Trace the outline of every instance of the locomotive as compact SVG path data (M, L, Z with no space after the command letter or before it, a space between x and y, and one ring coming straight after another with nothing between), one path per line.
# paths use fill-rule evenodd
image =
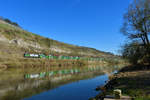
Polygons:
M43 54L28 54L26 53L25 52L24 57L29 58L44 58L47 57Z

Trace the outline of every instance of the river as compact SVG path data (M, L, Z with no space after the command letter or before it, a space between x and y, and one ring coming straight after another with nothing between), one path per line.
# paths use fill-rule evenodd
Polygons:
M23 99L25 100L87 100L91 97L97 96L95 95L99 92L95 91L95 88L100 85L104 85L106 83L104 82L108 80L108 78L107 74L103 74L105 75L102 75L92 78L84 80L80 80L76 82L70 83L56 88L51 90L49 90L45 92L43 92L39 94L32 96L28 98Z
M8 79L2 82L10 82L6 84L5 84L0 82L1 86L0 89L0 93L4 94L2 95L1 96L1 100L87 100L92 97L96 96L99 92L98 92L94 89L98 86L101 86L105 84L105 80L106 82L108 79L108 75L112 73L115 69L110 68L105 68L101 69L96 68L92 70L90 68L89 72L86 67L86 72L85 69L80 69L80 71L77 71L73 73L64 74L64 75L59 73L57 76L57 74L49 77L41 78L25 79L21 79L21 77L17 77L17 80L17 81L12 82L11 79ZM17 72L19 73L22 72L18 70ZM15 73L14 77L15 75L17 76Z

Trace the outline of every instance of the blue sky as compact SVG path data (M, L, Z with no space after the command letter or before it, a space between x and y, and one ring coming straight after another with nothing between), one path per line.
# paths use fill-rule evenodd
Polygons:
M34 33L38 34L42 36L52 38L52 39L71 44L95 48L99 50L110 52L117 53L117 51L124 42L125 38L119 31L121 26L123 22L123 15L126 11L129 4L130 4L131 0L0 0L0 16L11 19L11 20L16 22L20 24L23 29L27 30Z

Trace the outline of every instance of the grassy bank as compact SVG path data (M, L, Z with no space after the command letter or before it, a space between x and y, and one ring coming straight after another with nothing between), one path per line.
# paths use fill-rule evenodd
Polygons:
M18 57L14 58L5 57L1 58L0 56L0 71L3 70L5 70L9 68L25 68L29 67L32 68L47 67L52 67L56 66L62 68L60 67L65 67L69 66L67 67L75 66L79 66L79 67L91 65L93 66L95 65L106 66L110 66L117 65L117 64L109 62L103 61L95 61L79 60L58 60L52 59L32 58L24 58L22 57L18 58L20 57L16 58Z
M136 66L128 66L121 69L118 73L113 75L109 77L110 79L110 81L104 86L106 90L106 94L109 95L113 95L113 90L116 89L121 89L123 94L123 95L127 95L132 97L136 99L133 100L150 100L150 66L146 65L145 66L143 65L138 65ZM101 94L100 94L95 98L99 98L100 95L103 95Z

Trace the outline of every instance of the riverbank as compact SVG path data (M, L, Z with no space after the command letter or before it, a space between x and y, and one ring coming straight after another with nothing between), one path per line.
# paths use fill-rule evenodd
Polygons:
M129 66L125 67L120 70L119 71L118 73L110 76L109 78L109 82L104 86L103 91L105 91L105 94L108 95L113 95L113 90L116 89L120 89L122 90L122 94L125 95L126 95L130 96L134 98L134 100L150 100L150 69L148 65L142 66L144 65L139 65L135 66ZM102 93L101 93L94 98L97 100L99 100L100 96L104 94Z
M107 66L112 65L119 65L124 62L119 62L119 61L115 63L113 63L110 61L96 61L80 60L61 60L51 59L31 58L27 58L19 57L13 58L5 57L1 58L0 56L0 70L4 70L10 68L25 68L30 67L35 68L36 66L36 68L40 67L57 66L61 67L68 66L80 66L95 65Z

